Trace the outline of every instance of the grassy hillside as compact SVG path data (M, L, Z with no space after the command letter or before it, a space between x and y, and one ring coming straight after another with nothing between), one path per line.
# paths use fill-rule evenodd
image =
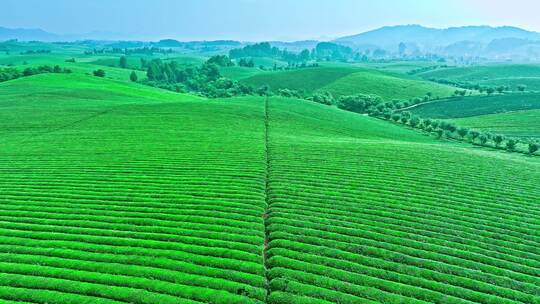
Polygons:
M426 104L411 109L412 112L423 117L436 118L458 118L482 115L534 109L540 109L540 94L534 93L525 93L521 94L510 94L487 96L477 96L447 99Z
M447 68L430 71L418 74L420 76L426 79L434 78L437 79L445 79L460 82L467 82L475 84L479 84L485 86L508 86L513 90L517 90L518 85L527 85L527 90L532 90L536 91L540 90L540 65L521 65L515 64L513 65L494 65L467 67Z
M386 100L391 100L395 99L406 100L417 97L423 97L430 91L434 97L446 97L450 96L454 93L455 88L448 86L430 82L416 80L389 75L371 71L363 71L351 74L341 78L321 88L321 90L329 91L335 96L362 94L377 95Z
M453 119L454 122L459 125L468 127L483 131L493 132L515 137L540 137L540 110L529 110L525 111L519 111L506 113L483 115L465 118Z
M33 303L253 303L375 303L540 303L540 251L540 208L535 201L539 194L540 162L536 157L478 149L457 143L444 142L380 120L300 100L250 97L221 100L208 100L96 77L51 74L34 76L0 84L0 210L0 299Z

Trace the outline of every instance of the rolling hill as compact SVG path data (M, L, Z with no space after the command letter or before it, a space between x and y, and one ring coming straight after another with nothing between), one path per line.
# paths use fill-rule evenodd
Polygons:
M352 66L338 66L326 66L315 68L308 68L296 70L280 72L273 72L263 73L242 79L243 82L254 87L258 87L267 84L275 91L279 89L292 89L312 94L318 91L326 91L330 92L335 96L362 94L377 95L386 100L398 99L404 100L416 97L423 97L430 91L434 96L445 97L452 95L456 91L454 87L443 85L436 83L415 79L402 75L390 73L386 73L371 69L360 68Z
M539 193L540 159L470 147L459 143L439 141L412 130L372 118L296 99L248 97L222 100L209 100L122 82L79 75L46 75L21 78L1 84L0 139L0 301L39 303L500 303L505 304L540 303L540 251L540 208L536 202Z
M353 95L357 94L378 95L384 100L390 101L394 99L403 100L408 100L413 98L425 96L428 92L433 94L433 96L442 98L450 96L455 92L456 88L431 82L394 76L388 74L378 73L371 71L364 71L348 75L337 80L321 88L320 90L331 92L334 96Z
M421 105L412 109L410 111L422 117L437 118L459 118L483 115L536 109L540 109L540 94L536 93L516 93L514 94L505 94L488 96L484 95L445 99Z
M524 111L518 111L505 113L482 115L464 118L452 119L458 125L467 127L482 131L498 133L513 137L532 138L540 138L540 110L528 110Z
M270 72L258 74L244 79L241 81L254 87L259 87L265 85L269 85L272 90L285 89L292 89L300 91L305 91L308 93L312 93L321 88L343 77L358 71L358 69L353 67L319 67L315 68L309 68L278 72Z
M506 65L491 65L467 67L457 67L440 69L424 72L417 75L425 79L444 79L456 82L461 82L474 84L478 84L484 86L507 86L512 90L516 91L519 85L526 85L526 90L533 91L540 91L540 66L530 64L526 65L516 64Z

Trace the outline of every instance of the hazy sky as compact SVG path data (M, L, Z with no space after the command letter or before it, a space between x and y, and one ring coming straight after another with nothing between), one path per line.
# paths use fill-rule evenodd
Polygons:
M281 40L326 39L358 33L385 25L416 24L437 27L472 25L510 25L540 32L540 0L327 0L0 0L0 26L8 27L39 28L59 34L84 33L98 31L117 33L126 39L150 39L173 38L181 40L225 39L246 40Z

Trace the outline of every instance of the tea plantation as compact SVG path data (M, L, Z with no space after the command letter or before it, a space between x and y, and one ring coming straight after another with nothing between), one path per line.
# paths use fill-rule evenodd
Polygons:
M470 145L443 141L391 123L301 100L279 98L245 97L212 100L78 74L44 74L0 83L0 303L445 303L540 303L540 162L539 158L472 147Z

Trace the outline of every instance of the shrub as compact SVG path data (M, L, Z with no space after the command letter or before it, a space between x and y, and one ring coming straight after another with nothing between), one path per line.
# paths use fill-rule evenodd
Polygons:
M540 147L540 145L538 143L534 142L530 142L528 146L528 150L531 155L538 151Z
M471 137L473 143L480 135L480 132L476 131L477 130L473 130L468 133L472 136Z
M130 80L133 82L137 82L138 78L138 77L135 71L132 71L130 75Z
M515 139L511 139L509 140L508 140L506 144L506 148L507 150L512 152L515 151L516 145L517 145L517 141Z
M334 103L334 99L331 93L329 92L319 92L321 93L316 93L313 97L313 101L319 103L327 105L331 105Z
M97 77L105 77L106 74L104 70L100 69L93 71L93 75Z
M469 129L467 128L462 127L457 130L458 135L462 138L462 139L469 134Z
M498 134L493 136L493 140L496 145L496 147L499 147L502 142L504 141L505 137L502 135L501 135Z
M481 145L485 146L489 138L488 137L486 134L481 134L479 137Z

